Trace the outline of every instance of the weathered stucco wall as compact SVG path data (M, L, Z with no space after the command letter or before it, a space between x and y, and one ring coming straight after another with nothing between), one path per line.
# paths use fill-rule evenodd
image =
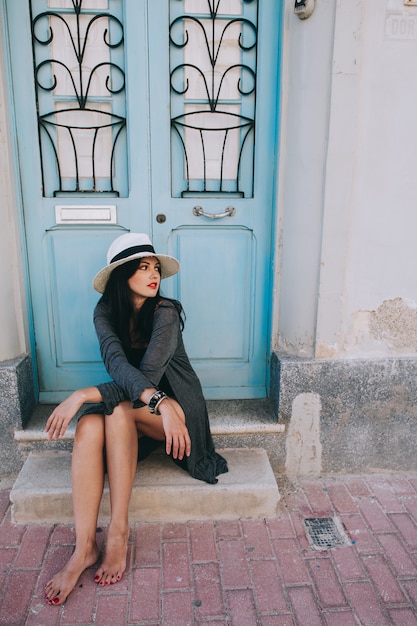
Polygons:
M401 0L392 0L382 3L378 0L367 0L362 38L362 66L360 92L361 96L355 178L352 200L351 225L352 236L347 265L344 321L341 336L341 343L346 352L355 356L364 354L417 355L417 283L414 270L417 259L417 249L415 244L417 183L415 171L417 136L417 125L412 121L417 105L416 61L417 55L417 6L405 6Z
M0 264L0 291L1 295L0 318L0 363L6 360L14 358L28 351L27 310L23 277L22 253L20 239L14 170L13 166L14 162L8 105L9 97L4 57L0 54L0 246L2 262ZM0 12L0 50L4 50L2 16Z
M17 203L14 159L9 106L9 93L7 83L6 66L4 56L0 54L0 249L1 253L0 274L0 399L0 472L4 474L15 473L23 460L16 448L14 437L14 430L23 427L33 411L35 400L34 378L29 353L28 310L25 296L23 258L19 226L19 213ZM2 12L0 2L0 50L4 50Z
M414 381L417 375L417 359L410 357L366 359L304 359L273 354L272 364L274 385L271 392L276 402L280 420L286 424L286 445L285 456L282 460L283 471L292 475L313 475L336 472L354 473L397 470L417 471L417 430L415 426L417 418L417 388Z
M285 4L282 51L281 105L277 224L276 265L279 269L276 279L276 298L273 321L273 347L281 346L285 349L309 356L313 354L316 330L317 300L320 265L325 173L330 106L331 74L334 34L335 0L320 0L312 17L302 22L294 14L294 2L286 0Z
M281 140L279 206L279 233L281 269L276 291L279 304L275 318L274 347L294 355L321 358L416 356L417 310L417 282L414 275L417 253L415 244L417 183L415 172L417 131L413 118L417 97L415 62L417 51L417 6L405 6L403 0L320 0L312 17L302 23L294 16L292 3L286 3L282 125L285 130Z
M287 426L283 470L289 474L317 475L323 472L348 472L416 470L416 458L417 282L415 275L417 248L415 244L417 184L416 167L417 126L414 121L417 97L416 65L417 51L417 6L405 6L404 0L318 0L312 17L301 23L293 13L293 3L287 1L283 51L282 113L278 197L278 244L280 272L277 276L270 393L278 416Z

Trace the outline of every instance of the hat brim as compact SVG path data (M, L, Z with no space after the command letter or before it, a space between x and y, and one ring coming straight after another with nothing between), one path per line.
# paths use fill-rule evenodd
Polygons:
M114 269L126 263L136 259L151 257L157 257L161 266L161 279L167 278L176 274L180 268L180 264L178 260L171 256L160 254L156 254L149 252L140 252L132 255L126 258L111 263L98 272L94 278L93 282L93 286L96 291L103 294L109 278Z

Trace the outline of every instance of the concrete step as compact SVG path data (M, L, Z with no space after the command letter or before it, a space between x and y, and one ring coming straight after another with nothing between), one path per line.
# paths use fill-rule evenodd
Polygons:
M156 451L138 465L130 506L129 520L133 523L139 521L185 521L199 519L215 519L269 517L274 515L280 496L278 488L266 451L261 448L229 448L218 451L228 460L229 472L220 476L217 485L211 485L194 479L186 472L177 466L161 451ZM73 523L70 468L71 453L63 451L30 452L11 491L12 519L13 523ZM109 489L106 481L99 517L101 523L108 523L110 512Z
M214 436L258 434L277 434L285 432L285 427L282 423L278 423L268 399L261 399L257 400L247 400L207 401L211 432ZM17 429L14 434L15 440L23 444L33 442L41 443L48 441L44 431L46 422L55 405L38 405L35 410L29 422L24 429ZM66 434L60 441L64 443L73 441L76 423L76 418L71 421Z

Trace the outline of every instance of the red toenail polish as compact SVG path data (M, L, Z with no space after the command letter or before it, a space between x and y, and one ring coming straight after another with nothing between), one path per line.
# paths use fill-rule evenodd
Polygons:
M58 604L59 603L59 599L58 598L54 598L53 601L54 604Z
M97 574L94 579L95 582L97 582L101 579L100 578Z

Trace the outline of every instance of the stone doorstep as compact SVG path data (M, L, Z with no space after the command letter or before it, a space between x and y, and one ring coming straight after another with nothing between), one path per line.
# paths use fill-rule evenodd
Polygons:
M277 484L265 450L261 448L229 448L218 451L228 460L229 473L220 475L217 485L211 485L194 479L186 472L177 466L162 451L156 451L138 465L130 506L129 518L131 522L157 521L161 522L184 521L199 519L218 519L268 517L275 515L280 496ZM12 505L12 521L19 524L38 523L73 523L70 468L72 455L68 452L47 452L30 453L11 491L10 498ZM109 490L106 482L99 517L100 523L108 523L110 511Z
M285 424L278 423L272 411L271 405L268 399L253 400L207 401L210 423L210 428L213 435L270 434L285 433ZM44 430L47 419L55 405L38 405L31 419L25 429L15 429L14 439L20 442L43 441L48 439ZM67 432L60 440L64 441L72 441L74 436L76 421L75 419L70 422Z
M276 423L268 424L256 422L250 422L235 424L231 423L225 424L217 424L210 421L210 428L212 436L218 435L263 434L285 433L285 425L281 423ZM47 441L47 435L42 429L16 429L14 433L14 439L19 442L42 441ZM60 441L73 441L75 432L75 423L71 423L66 432L60 439Z

